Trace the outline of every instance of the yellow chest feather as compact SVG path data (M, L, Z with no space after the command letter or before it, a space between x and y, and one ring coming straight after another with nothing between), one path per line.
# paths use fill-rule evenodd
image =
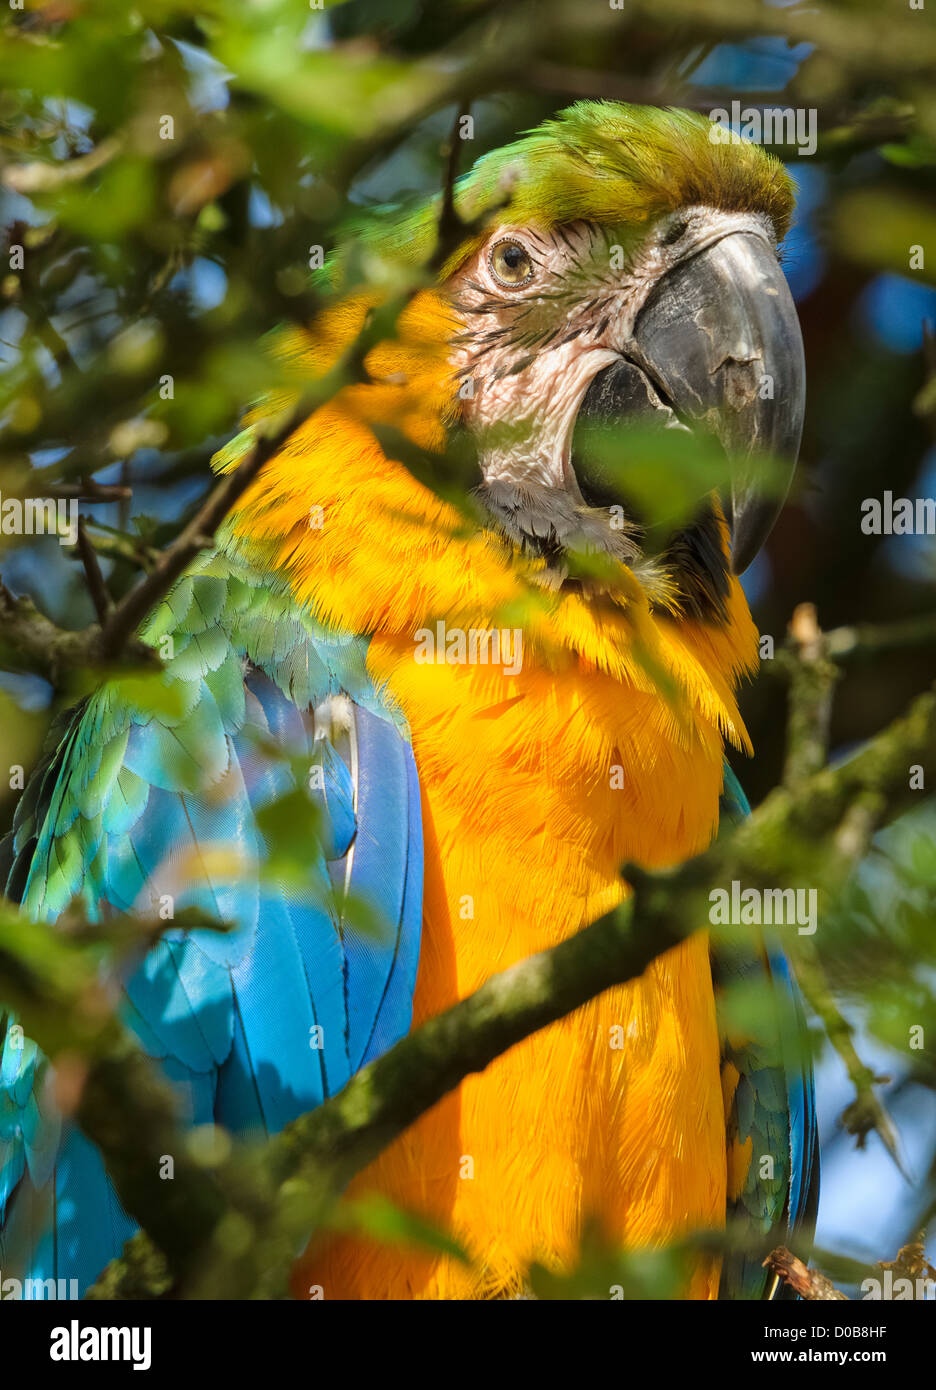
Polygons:
M617 593L600 605L538 588L536 574L492 539L467 532L463 518L383 455L365 421L371 409L393 414L426 448L438 443L438 426L382 386L379 403L369 405L365 388L350 388L303 426L245 497L231 533L284 578L298 601L344 630L370 634L370 672L407 718L420 777L425 827L424 931L414 1009L416 1025L475 989L491 974L568 936L620 899L620 864L665 865L702 850L716 831L724 741L746 746L732 687L756 659L756 634L736 582L726 624L714 628L652 611L635 578L623 568ZM296 1285L322 1284L326 1297L457 1297L519 1293L531 1259L557 1265L574 1259L584 1220L599 1213L609 1239L633 1246L725 1220L726 1157L716 1026L706 940L701 932L629 985L612 991L522 1043L438 1104L358 1178L354 1191L374 1189L456 1232L475 1259L470 1270L446 1257L340 1238L308 1254ZM518 669L472 661L419 661L417 633L441 621L451 630L522 629L524 646ZM692 1292L712 1297L717 1276L712 1266L697 1270ZM309 506L321 508L322 525L309 529Z

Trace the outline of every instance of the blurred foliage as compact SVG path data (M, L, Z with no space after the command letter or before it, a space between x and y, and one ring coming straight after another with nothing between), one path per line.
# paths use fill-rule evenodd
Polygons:
M465 164L581 95L711 108L764 103L817 109L820 147L812 160L784 150L801 190L800 217L784 255L804 326L810 394L799 483L749 581L756 621L779 642L796 602L811 598L825 628L932 613L936 599L934 550L911 538L868 537L859 530L860 501L890 488L897 497L936 492L934 357L914 320L923 286L936 284L936 39L931 12L861 0L775 6L758 0L633 0L622 5L492 0L358 0L321 6L300 0L138 0L29 0L0 19L0 213L5 239L0 284L0 496L21 497L77 485L112 595L123 596L192 514L210 481L208 459L232 432L245 403L291 384L257 341L282 321L308 324L322 304L322 285L310 272L347 218L377 203L439 192L453 116L469 102L475 135L461 153ZM820 935L820 958L843 1005L902 1060L901 1093L935 1086L931 1050L907 1051L907 1028L920 1024L934 1038L934 821L928 808L880 838ZM889 721L932 676L932 646L910 644L880 661L849 662L833 708L831 744L843 753ZM0 536L0 564L9 585L35 594L59 623L77 628L95 616L79 564L56 540ZM667 1294L683 1257L679 1252L624 1261L589 1235L577 1274L533 1273L538 1296L603 1296L612 1282L629 1296ZM657 520L670 522L690 509L705 451L672 461L676 439L624 459L624 479ZM740 772L755 802L779 781L784 755L784 685L766 674L745 696L744 711L758 759ZM11 680L0 698L0 768L33 765L50 696L35 681ZM297 871L311 811L299 793L268 811L278 873ZM445 1239L377 1206L346 1217L382 1238ZM372 257L356 257L353 275L379 285L393 276ZM445 495L464 495L465 458L436 483ZM95 502L90 481L132 489L132 497ZM19 792L2 778L0 812L7 824ZM427 459L404 458L423 477ZM758 1003L738 999L739 1019Z

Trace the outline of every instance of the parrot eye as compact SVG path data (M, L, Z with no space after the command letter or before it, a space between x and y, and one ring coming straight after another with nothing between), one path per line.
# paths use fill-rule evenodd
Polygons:
M678 219L673 222L665 233L662 238L662 244L666 246L672 245L679 241L684 235L688 227L688 222L684 219Z
M497 243L492 249L489 260L490 268L495 279L504 286L511 288L518 288L526 284L532 278L533 268L530 256L522 245L512 240L504 240Z

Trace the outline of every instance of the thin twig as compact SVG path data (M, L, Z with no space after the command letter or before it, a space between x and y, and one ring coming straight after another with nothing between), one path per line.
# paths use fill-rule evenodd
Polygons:
M8 167L3 171L2 180L7 187L21 194L31 194L53 190L68 184L77 182L100 169L116 156L123 144L122 138L114 136L103 140L94 149L83 155L58 163L38 161Z
M781 1246L773 1250L763 1262L763 1266L789 1286L803 1299L817 1301L847 1300L847 1296L836 1288L829 1279L818 1270L809 1268L786 1248Z
M795 609L789 630L790 638L787 650L792 656L787 735L787 749L783 780L786 786L793 787L819 770L826 763L833 694L841 672L828 658L826 640L818 624L815 606L804 602Z
M156 546L148 545L138 538L114 528L108 527L88 516L87 525L94 533L93 547L99 556L120 560L148 573L158 561L162 551Z
M465 227L455 208L454 190L458 175L461 149L461 124L464 118L470 114L470 103L459 104L449 138L441 205L437 223L437 241L428 270L437 270L442 267L465 234Z
M84 478L78 483L69 483L55 484L47 488L48 495L57 499L107 503L128 500L132 497L132 488L117 484L101 484L90 478Z
M876 1132L897 1169L908 1183L913 1183L903 1155L898 1131L886 1108L874 1091L874 1086L885 1083L891 1078L877 1074L862 1061L853 1042L854 1030L837 1005L818 957L810 944L800 941L797 946L794 965L797 980L810 1008L820 1021L830 1045L843 1063L855 1093L854 1098L841 1114L841 1121L847 1132L855 1136L858 1148L864 1148L868 1134Z
M84 516L79 516L77 526L76 546L84 569L88 588L99 622L104 624L115 606L103 578L94 547L87 535Z
M845 641L845 628L833 634L822 633L814 604L801 603L794 612L785 653L790 680L787 745L783 784L794 791L824 767L828 753L830 723L835 686L842 673L829 652L834 637L841 652L854 650L855 639ZM792 956L798 982L809 1004L822 1023L829 1042L842 1061L855 1090L855 1098L842 1114L842 1122L862 1148L870 1131L876 1131L899 1171L910 1182L895 1123L872 1088L887 1078L877 1076L858 1056L853 1040L853 1029L837 1006L819 957L811 943L800 939ZM847 808L834 835L827 867L828 876L844 883L869 844L881 810L878 798L866 791Z
M257 441L250 456L216 486L176 540L162 553L147 576L128 593L103 624L98 645L100 656L106 661L117 655L157 602L171 587L198 554L213 543L215 532L236 499L254 479L261 468L283 445L296 426L296 418L291 414L289 423L270 439Z
M826 655L834 662L845 662L871 660L895 651L936 645L936 613L913 616L889 625L861 624L836 628L826 633Z

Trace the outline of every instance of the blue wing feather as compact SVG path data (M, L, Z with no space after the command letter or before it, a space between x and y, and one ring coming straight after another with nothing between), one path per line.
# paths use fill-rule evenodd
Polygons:
M410 1028L419 955L422 908L423 864L423 840L418 777L411 747L401 744L406 770L406 814L402 822L406 831L404 889L394 941L394 949L380 1006L362 1062L366 1064L384 1051ZM394 864L394 875L400 874L400 864Z
M2 849L7 892L35 917L51 920L80 892L92 917L111 911L164 912L193 908L232 925L227 932L171 927L127 979L121 1017L179 1092L181 1113L189 1124L218 1122L240 1132L273 1132L339 1089L359 1065L396 1041L409 1027L421 928L422 835L415 763L397 712L387 707L367 676L364 642L326 630L232 560L214 557L185 577L157 608L146 632L150 641L172 634L176 649L164 681L175 702L156 714L104 689L55 726L49 754L21 799L12 838ZM33 1278L76 1278L83 1291L133 1233L93 1145L44 1109L40 1086L44 1063L35 1050L14 1053L15 1021L0 1014L0 1251L5 1268ZM309 845L306 883L274 883L262 870L268 851L257 817L296 785L296 767L321 768L309 793L321 811L321 835ZM366 939L345 923L333 884L368 899L386 922L386 940ZM318 712L340 694L349 695L337 734Z
M758 1237L771 1232L781 1244L805 1236L807 1245L811 1240L818 1198L819 1156L813 1070L806 1046L806 1023L801 994L783 952L754 939L749 950L713 951L713 976L717 992L730 983L768 981L774 1003L772 1036L744 1044L724 1042L724 1056L739 1073L728 1130L743 1144L752 1139L754 1154L771 1153L780 1179L762 1179L759 1164L752 1160L744 1188L728 1214L745 1222ZM763 1298L773 1286L757 1258L741 1253L725 1257L720 1297ZM750 814L750 807L735 774L726 763L721 810L722 824L736 824Z
M406 868L408 784L402 748L390 725L363 711L357 723L359 825L351 861L349 891L367 901L375 910L384 929L379 938L359 933L345 942L350 1061L353 1070L358 1070L370 1044L396 954L404 893ZM380 780L385 768L389 774L385 784Z

